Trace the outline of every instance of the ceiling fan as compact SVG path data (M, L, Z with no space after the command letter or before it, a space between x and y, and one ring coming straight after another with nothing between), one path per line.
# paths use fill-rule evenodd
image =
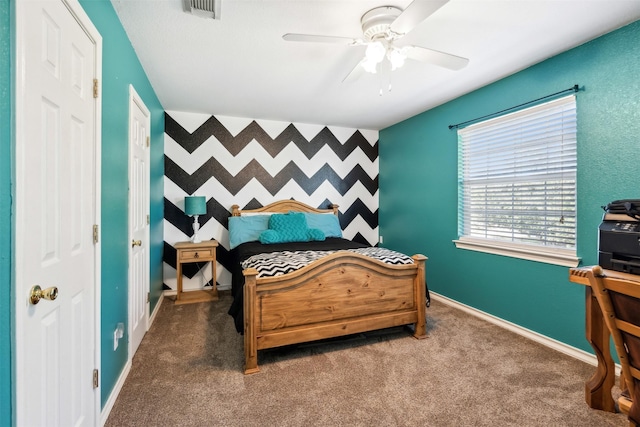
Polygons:
M469 59L419 46L408 45L402 46L396 44L400 39L450 0L414 0L405 10L392 6L384 6L375 8L365 13L361 18L361 22L364 38L354 38L334 36L287 33L282 36L285 41L330 43L343 44L351 46L367 46L364 58L357 64L345 78L343 82L354 78L358 71L362 69L371 73L376 73L386 57L393 70L402 67L407 58L439 66L453 70L463 69L468 64Z

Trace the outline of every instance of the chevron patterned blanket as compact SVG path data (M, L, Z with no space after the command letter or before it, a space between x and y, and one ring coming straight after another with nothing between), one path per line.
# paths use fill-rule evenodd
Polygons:
M257 254L248 258L242 262L242 269L255 268L258 272L258 277L273 277L283 275L298 270L323 257L339 251L335 250L307 250L305 251L286 251ZM378 260L388 264L400 265L413 263L413 259L404 254L384 248L374 247L365 247L367 248L347 249L347 251L358 253Z

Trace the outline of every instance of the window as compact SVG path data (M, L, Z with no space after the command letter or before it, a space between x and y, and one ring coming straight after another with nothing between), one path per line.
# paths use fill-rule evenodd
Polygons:
M576 257L576 107L575 96L572 95L469 126L458 131L459 151L459 166L458 227L459 239L455 241L457 247L575 267L579 261Z

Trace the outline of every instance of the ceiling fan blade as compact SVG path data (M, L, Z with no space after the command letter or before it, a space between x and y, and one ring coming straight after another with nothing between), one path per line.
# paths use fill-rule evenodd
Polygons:
M351 71L345 77L342 81L342 83L346 83L354 81L361 77L364 72L364 70L361 64L364 60L364 59L360 61L359 61Z
M390 30L398 34L405 34L409 32L419 24L449 1L450 0L414 0L394 21L390 26Z
M467 66L469 59L446 53L434 50L416 46L411 46L407 51L407 57L419 61L432 64L453 70L459 70Z
M281 36L285 41L306 42L331 43L351 45L358 45L363 43L363 41L358 39L344 37L332 36L314 35L304 34L288 33Z

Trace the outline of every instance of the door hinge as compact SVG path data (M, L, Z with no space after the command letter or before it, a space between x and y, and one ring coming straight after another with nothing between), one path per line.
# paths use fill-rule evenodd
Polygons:
M96 224L94 224L93 227L93 240L94 244L97 244L99 240L99 226Z
M146 301L148 304L150 301L150 292L147 292L147 296Z
M148 226L150 223L150 215L146 215L146 220Z
M147 136L146 139L146 146L149 147L150 145L150 136Z
M94 389L99 387L99 373L98 369L94 369L93 372L93 387Z
M94 98L98 98L98 79L93 79L93 96Z

